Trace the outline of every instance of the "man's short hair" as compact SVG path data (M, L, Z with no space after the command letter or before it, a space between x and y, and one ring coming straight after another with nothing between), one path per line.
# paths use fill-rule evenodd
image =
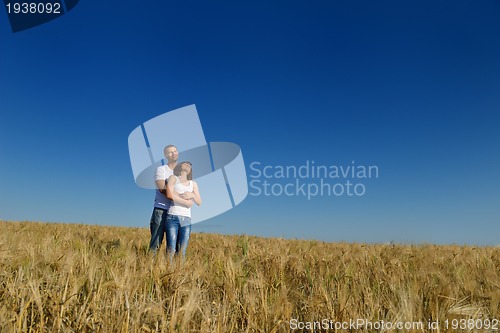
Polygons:
M172 148L176 148L176 149L178 148L174 145L170 144L164 147L164 154L166 153L167 149Z

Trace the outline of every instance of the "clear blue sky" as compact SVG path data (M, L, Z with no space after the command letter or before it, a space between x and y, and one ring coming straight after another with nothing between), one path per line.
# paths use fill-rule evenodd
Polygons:
M164 1L152 3L82 0L72 11L50 22L19 33L12 33L4 10L0 11L0 219L80 223L148 227L155 193L136 187L128 158L127 135L143 122L165 112L195 103L208 141L228 141L240 144L247 168L254 161L272 165L302 165L307 159L323 165L370 164L379 166L380 178L369 181L364 197L319 197L315 198L251 196L228 213L195 225L194 232L236 233L332 241L479 244L500 244L500 1L383 1Z

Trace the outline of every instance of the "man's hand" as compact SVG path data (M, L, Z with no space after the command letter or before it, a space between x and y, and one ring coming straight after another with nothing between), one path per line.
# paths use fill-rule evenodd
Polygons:
M185 192L178 195L180 196L180 197L187 200L194 198L194 196L193 192Z

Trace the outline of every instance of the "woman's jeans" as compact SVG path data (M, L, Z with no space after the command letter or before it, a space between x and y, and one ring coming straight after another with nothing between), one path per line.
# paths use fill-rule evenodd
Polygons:
M167 246L167 254L172 258L174 254L182 253L182 257L186 256L185 255L190 235L191 227L191 218L183 216L169 214L166 220L165 227Z

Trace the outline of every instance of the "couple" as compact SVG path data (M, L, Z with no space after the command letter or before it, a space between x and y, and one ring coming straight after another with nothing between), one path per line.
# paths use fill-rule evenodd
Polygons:
M184 257L187 247L191 229L191 208L194 203L201 206L201 196L200 196L197 183L192 180L192 166L190 162L185 162L177 163L178 157L178 153L177 148L173 145L167 145L164 149L164 155L168 162L156 169L155 178L156 188L157 186L154 208L150 222L151 238L149 248L155 255L162 242L165 231L166 234L167 248L167 254L172 258L174 254L181 253Z

